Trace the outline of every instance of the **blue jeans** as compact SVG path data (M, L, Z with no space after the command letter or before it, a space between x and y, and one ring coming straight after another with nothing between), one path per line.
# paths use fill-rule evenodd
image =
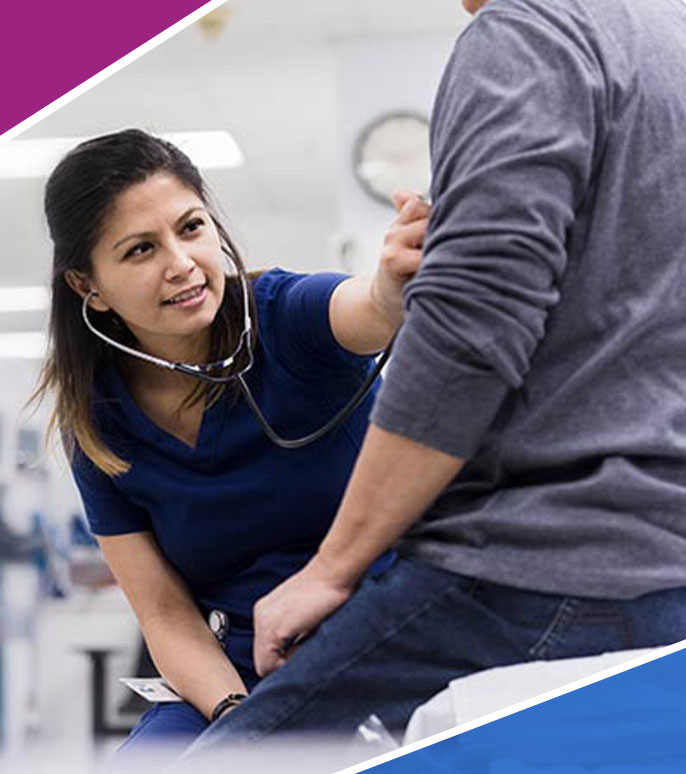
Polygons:
M112 766L120 767L142 755L152 754L156 764L162 764L175 759L183 748L188 746L210 725L205 717L188 702L154 703L149 710L143 714L124 742L109 760ZM382 574L394 563L396 555L394 551L388 551L376 560L366 573L371 576L376 577ZM260 678L252 668L238 667L247 689L251 691Z
M107 764L113 767L121 767L129 760L135 761L136 757L154 750L155 762L160 765L170 762L180 755L209 725L205 717L188 702L172 702L170 703L156 703L146 712L142 716L122 745L115 752Z
M260 682L247 701L206 729L190 752L209 752L246 743L252 746L271 735L301 732L351 735L374 712L388 729L399 737L414 710L454 678L492 667L537 660L585 656L611 651L670 644L686 638L686 588L663 591L627 601L587 599L520 590L454 574L415 560L402 559L379 577L366 577L350 601L323 623L284 666Z

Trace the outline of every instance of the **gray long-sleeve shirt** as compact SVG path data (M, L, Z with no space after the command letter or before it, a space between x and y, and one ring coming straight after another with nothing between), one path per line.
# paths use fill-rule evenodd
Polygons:
M451 570L512 586L581 596L624 598L686 584L686 4L680 0L491 0L459 39L438 91L432 123L433 209L422 268L406 290L406 320L372 417L377 426L468 460L461 473L399 545L401 549Z

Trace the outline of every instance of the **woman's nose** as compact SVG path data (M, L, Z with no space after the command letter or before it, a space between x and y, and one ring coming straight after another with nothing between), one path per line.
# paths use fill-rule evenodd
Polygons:
M168 250L168 260L166 268L165 277L168 281L172 281L178 278L187 276L192 273L196 266L195 262L187 250L184 245L171 245Z

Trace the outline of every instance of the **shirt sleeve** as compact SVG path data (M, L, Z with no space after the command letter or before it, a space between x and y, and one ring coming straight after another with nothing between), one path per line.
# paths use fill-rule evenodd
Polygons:
M484 8L458 41L439 88L432 119L432 210L421 269L405 290L406 317L371 420L380 427L466 460L472 456L509 392L522 386L534 353L545 332L547 313L559 301L559 286L567 266L566 235L586 195L601 150L606 91L601 69L582 37L553 26L528 2Z
M85 514L91 531L94 535L107 536L152 530L150 520L146 512L138 506L128 501L110 478L96 467L77 445L72 463L72 472L83 503Z
M273 354L281 364L300 378L311 378L313 370L323 369L337 371L356 370L365 371L374 357L352 353L337 342L331 328L329 310L331 297L336 287L349 276L332 272L309 274L298 274L276 269L268 272L259 279L255 289L256 295L262 295L259 323L261 331L266 335L266 344L272 348Z

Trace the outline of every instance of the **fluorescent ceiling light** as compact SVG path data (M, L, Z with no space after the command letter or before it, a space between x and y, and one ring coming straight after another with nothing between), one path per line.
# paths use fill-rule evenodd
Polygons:
M4 333L0 334L0 359L18 358L25 359L41 359L45 356L47 348L47 335L43 332L22 332L20 333Z
M66 153L88 137L64 137L56 138L16 139L0 145L0 178L9 179L46 177ZM172 142L184 151L199 168L206 169L236 168L244 163L243 154L231 134L225 131L197 131L162 134L162 137Z
M242 152L231 134L225 131L206 131L202 132L179 132L161 136L176 145L188 155L196 166L203 169L235 168L243 165L244 159Z
M41 311L47 309L49 304L49 296L47 288L40 286L20 286L10 287L0 287L0 312L12 312Z

